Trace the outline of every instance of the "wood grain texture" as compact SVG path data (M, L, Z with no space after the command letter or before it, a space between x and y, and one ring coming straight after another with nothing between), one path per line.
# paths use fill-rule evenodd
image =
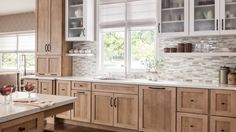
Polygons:
M92 86L92 91L101 92L113 92L117 93L132 94L138 94L138 86L136 85L130 85L120 84L116 84L100 83L93 83Z
M210 132L234 132L236 129L236 119L234 118L220 117L212 116L210 120Z

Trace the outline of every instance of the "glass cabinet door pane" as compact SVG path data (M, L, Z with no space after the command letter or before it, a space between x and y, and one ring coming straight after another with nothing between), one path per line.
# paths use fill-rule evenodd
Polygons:
M85 31L83 23L84 22L83 18L84 20L83 11L83 0L69 0L68 9L68 37L85 37Z
M216 19L215 12L215 8L216 4L215 0L195 0L194 3L194 31L214 31L216 26L215 25L215 17Z
M225 30L236 30L236 0L225 0Z
M162 33L182 32L184 32L184 23L185 17L184 19L185 14L184 12L185 8L184 7L186 6L184 0L162 0L161 11L161 30Z

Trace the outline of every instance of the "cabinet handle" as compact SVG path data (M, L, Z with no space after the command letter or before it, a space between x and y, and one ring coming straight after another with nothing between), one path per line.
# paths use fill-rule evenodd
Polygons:
M76 92L79 94L85 94L85 92Z
M219 30L219 20L217 18L216 23L216 30Z
M150 89L162 90L166 90L166 88L156 87L147 87Z
M117 105L117 98L115 98L114 101L114 106L116 109Z
M40 75L46 75L43 73L37 73Z
M224 129L221 129L221 132L224 132Z
M222 19L222 30L224 30L224 19Z
M225 105L225 103L223 102L220 104Z
M48 44L48 52L51 52L51 44Z
M85 38L85 27L83 30L83 35Z
M190 102L194 102L193 98L192 100L191 98Z
M191 128L195 127L193 126L195 125L190 125Z
M110 106L113 107L113 99L114 98L110 97Z
M158 32L160 33L161 32L160 29L160 23L158 23Z
M25 131L26 129L24 127L20 127L17 129L21 132Z
M49 52L48 51L47 45L49 44L45 44L45 52Z

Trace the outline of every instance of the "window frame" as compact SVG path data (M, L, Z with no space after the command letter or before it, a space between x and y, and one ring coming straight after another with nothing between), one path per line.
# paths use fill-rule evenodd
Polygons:
M131 28L135 28L135 26L130 27L129 25L128 27L128 20L127 15L128 17L127 6L127 2L125 2L125 23L126 23L124 27L111 27L106 29L123 28L124 28L124 35L125 33L124 40L124 47L125 45L124 52L124 68L118 69L109 69L104 67L104 47L101 30L103 30L103 29L99 27L99 5L97 1L96 8L96 16L97 14L96 20L96 24L97 30L96 35L98 39L97 42L97 58L96 56L97 64L97 69L98 73L111 72L117 73L120 72L125 72L125 66L128 73L142 73L146 71L145 69L132 69L131 66L131 36L130 31L132 31ZM157 36L157 21L156 19L156 24L150 27L153 27L154 35L154 51L155 55L154 58L159 58L160 54L158 51L159 51L158 40L156 36ZM140 25L136 27L147 27L149 26L144 26ZM156 15L158 15L157 13ZM156 17L157 19L157 16Z
M15 53L17 56L17 64L16 69L12 69L2 68L2 59L0 56L0 72L20 72L20 67L21 69L20 64L21 58L20 54L25 54L23 53L29 54L27 53L34 54L35 54L35 50L19 50L19 36L24 35L26 36L29 35L35 36L36 35L35 31L24 31L20 32L16 32L4 33L0 33L0 37L9 36L15 36L16 38L16 50L12 51L5 50L4 52L4 50L0 51L0 54L5 53ZM27 70L27 73L31 74L35 73L35 70ZM35 38L36 40L36 37Z

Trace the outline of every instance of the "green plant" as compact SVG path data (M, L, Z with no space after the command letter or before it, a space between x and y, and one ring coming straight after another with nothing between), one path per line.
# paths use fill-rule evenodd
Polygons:
M149 72L158 72L164 65L164 61L161 59L151 58L147 58L143 61L142 62L142 63L145 67L148 73Z

